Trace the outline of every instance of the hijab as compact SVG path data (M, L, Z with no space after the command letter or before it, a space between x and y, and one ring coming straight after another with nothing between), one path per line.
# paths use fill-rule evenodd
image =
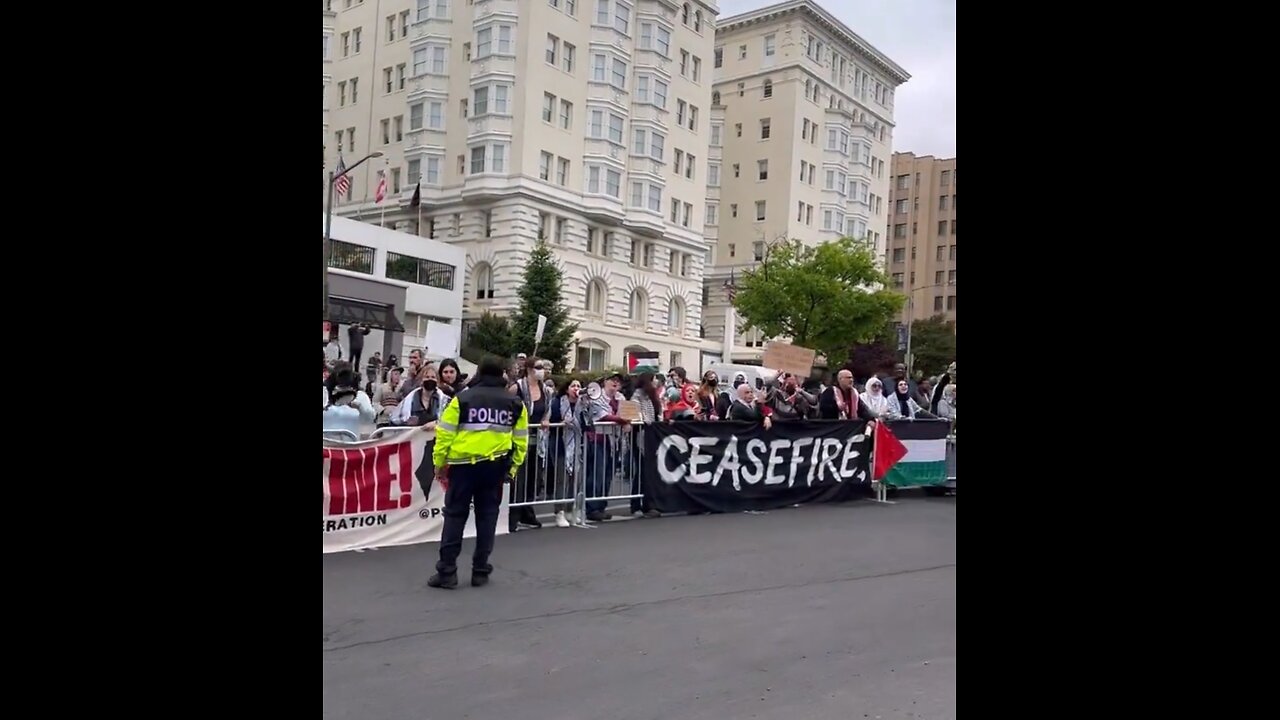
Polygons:
M894 393L896 398L902 415L906 417L912 417L913 414L910 408L910 403L912 399L910 395L909 385L907 391L903 392L897 390L898 381L895 381Z

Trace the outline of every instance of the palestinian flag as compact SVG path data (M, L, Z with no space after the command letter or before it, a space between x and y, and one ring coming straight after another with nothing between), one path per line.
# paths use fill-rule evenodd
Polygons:
M942 486L947 482L947 451L946 440L950 427L950 422L937 420L899 420L879 424L887 427L906 450L906 454L887 471L881 481L893 487ZM879 465L879 448L876 459Z

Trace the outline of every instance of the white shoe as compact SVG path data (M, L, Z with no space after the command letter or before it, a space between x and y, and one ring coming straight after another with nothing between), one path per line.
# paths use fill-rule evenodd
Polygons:
M570 523L566 516L564 511L557 511L555 514L555 522L557 527L566 528L570 527Z

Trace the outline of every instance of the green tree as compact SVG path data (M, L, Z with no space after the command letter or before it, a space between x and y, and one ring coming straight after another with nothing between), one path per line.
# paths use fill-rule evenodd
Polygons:
M873 341L902 307L905 297L886 289L868 291L869 286L887 284L888 279L880 270L875 253L864 243L848 237L837 241L807 248L798 241L783 242L772 247L761 266L746 273L737 290L734 305L748 326L759 328L766 336L789 337L793 344L813 349L834 363L848 356L851 343Z
M956 361L956 338L955 323L946 319L942 314L931 318L913 321L911 328L911 349L914 356L913 371L922 371L925 377L942 374L951 362Z
M525 268L523 284L519 292L520 306L511 323L511 349L516 352L532 353L534 349L538 315L547 316L547 322L542 340L537 345L539 355L553 362L556 369L569 367L569 353L578 324L570 322L570 316L562 301L562 271L555 262L553 254L544 242L538 241Z
M468 335L467 346L463 353L464 357L472 362L478 362L483 355L490 354L505 358L510 357L512 353L511 332L511 327L508 319L490 314L486 312L477 322Z

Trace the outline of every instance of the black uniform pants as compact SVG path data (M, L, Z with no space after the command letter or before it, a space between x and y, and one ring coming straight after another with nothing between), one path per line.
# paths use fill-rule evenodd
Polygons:
M504 480L511 466L504 459L470 464L453 465L449 467L449 486L445 495L444 520L437 572L443 575L454 575L457 571L457 560L461 550L465 526L473 503L476 511L476 542L472 563L473 574L489 574L493 568L488 562L493 549Z

